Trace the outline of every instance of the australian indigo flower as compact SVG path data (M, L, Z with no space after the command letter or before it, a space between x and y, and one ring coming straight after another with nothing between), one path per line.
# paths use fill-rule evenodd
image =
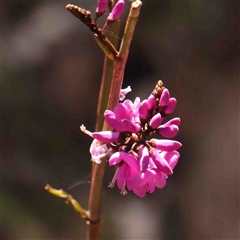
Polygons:
M147 192L153 193L156 187L163 188L166 184L166 180L169 175L173 174L173 170L177 163L180 155L177 151L181 146L180 142L172 140L151 138L154 133L165 138L173 138L178 134L180 122L180 118L174 118L163 124L164 117L172 113L176 106L177 102L175 98L171 98L168 90L164 87L162 82L158 81L157 85L151 95L146 99L142 101L137 97L133 102L128 99L117 105L113 111L106 110L104 114L105 120L113 129L113 131L88 132L82 124L81 129L82 131L94 138L93 142L90 149L92 160L100 164L102 158L109 158L109 166L116 166L116 172L109 186L114 187L115 182L123 195L127 194L126 187L140 197L144 197ZM131 87L120 92L121 101L127 92L131 91Z

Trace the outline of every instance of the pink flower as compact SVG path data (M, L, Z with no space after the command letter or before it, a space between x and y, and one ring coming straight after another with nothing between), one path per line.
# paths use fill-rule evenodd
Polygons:
M119 100L122 101L125 99L127 93L131 92L131 88L129 85L127 88L123 89L120 90L120 93Z
M102 158L109 158L109 166L116 166L116 171L112 180L109 186L114 188L115 182L123 195L132 190L138 197L144 197L147 192L152 193L158 188L163 188L166 184L166 180L172 173L178 161L180 154L176 151L183 145L179 142L174 140L150 138L155 133L167 138L173 138L178 134L180 123L180 118L174 118L163 124L164 117L171 113L176 106L176 99L170 97L169 91L163 87L161 81L159 81L154 91L149 97L141 102L138 96L133 103L128 99L116 106L113 111L106 110L104 114L105 120L113 129L113 131L103 131L91 133L82 127L82 131L95 139L92 144L90 150L92 158L95 162L100 163ZM128 90L123 93L124 97Z
M91 159L92 161L97 163L99 164L101 163L101 159L106 157L109 156L112 151L108 148L106 144L102 144L102 142L101 142L96 139L94 139L90 147Z
M107 143L113 142L117 142L119 138L120 134L120 132L104 131L99 131L101 132L96 132L92 133L92 137L95 138L100 141Z
M169 93L168 89L164 88L166 89L163 89L159 102L159 106L163 107L168 105L170 97L170 93Z
M98 6L96 10L96 14L98 18L99 17L104 14L108 6L108 0L98 0Z
M112 10L107 19L107 22L110 23L114 22L120 18L124 11L125 5L125 1L123 0L119 0L115 5Z
M178 134L179 130L179 126L181 121L180 118L174 118L168 121L168 122L161 126L157 129L157 133L163 136L164 137L168 138L172 138L176 136Z
M129 132L136 133L140 131L141 127L138 121L139 121L139 117L138 110L139 103L138 99L136 99L133 104L130 100L126 100L122 103L120 103L114 108L113 112L109 110L106 110L104 114L105 119L110 126L114 129L119 132Z
M157 129L159 127L163 120L163 118L162 118L160 113L158 113L152 117L149 124L153 129Z
M182 145L180 142L172 140L162 139L154 139L154 138L147 142L152 146L152 147L160 151L171 151L179 149Z
M150 168L147 172L143 173L142 174L142 180L141 184L138 185L138 187L132 189L132 190L137 196L141 197L145 197L146 193L148 192L152 193L154 192L156 187L158 188L162 188L165 187L166 183L166 175L165 175L160 171L157 169L150 170Z
M109 186L113 188L116 181L119 188L124 196L127 192L126 188L133 191L137 195L140 197L144 197L147 192L153 193L156 187L163 188L166 184L167 173L166 174L159 170L153 162L149 164L149 166L144 173L140 171L139 166L138 159L131 155L123 152L119 153L115 153L110 157L109 162L109 166L117 166L115 174L112 181ZM170 159L168 156L168 160Z
M164 116L168 115L173 112L177 104L177 100L174 98L170 98L170 94L168 90L169 89L164 88L160 97L158 108L158 109L162 114Z

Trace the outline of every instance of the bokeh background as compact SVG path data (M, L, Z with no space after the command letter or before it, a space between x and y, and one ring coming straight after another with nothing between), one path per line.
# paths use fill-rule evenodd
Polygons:
M159 79L163 80L166 87L170 89L171 95L178 99L178 106L172 115L181 117L182 121L180 133L176 139L182 142L181 157L174 174L168 180L167 186L141 199L130 192L125 196L121 196L117 188L111 189L107 187L114 173L114 169L107 166L103 191L103 218L102 239L239 239L239 42L239 14L240 6L238 1L161 1L145 0L143 4L127 64L123 86L131 85L133 90L128 97L133 100L137 95L143 99L148 97ZM93 132L95 124L97 102L103 62L103 54L97 45L88 29L65 9L66 4L73 3L94 13L97 1L36 0L3 0L1 11L1 33L2 47L1 70L2 79L1 84L2 125L1 132L1 178L2 182L1 199L1 239L85 239L85 224L69 206L65 205L63 200L56 198L45 191L44 186L48 183L54 187L65 189L86 207L89 193L91 165L89 151L91 139L79 131L79 126L83 123ZM121 19L125 20L131 3L126 0L126 15ZM71 188L77 182L78 186Z

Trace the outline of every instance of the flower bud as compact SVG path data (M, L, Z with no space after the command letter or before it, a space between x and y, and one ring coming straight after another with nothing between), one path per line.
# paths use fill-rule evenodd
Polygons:
M98 0L98 6L96 10L96 16L98 17L102 16L105 12L108 6L108 0Z
M119 19L123 13L125 5L125 1L123 0L119 0L115 5L112 10L112 11L109 15L107 19L107 23L112 23Z
M160 113L156 113L158 114L154 115L150 121L150 126L155 129L158 128L163 120L163 118L162 118Z
M107 143L113 142L117 142L120 135L120 132L105 131L102 131L98 132L94 132L92 133L92 137L95 138L100 141Z
M139 110L139 114L141 118L145 120L146 119L149 117L148 107L148 103L147 100L143 100L140 105Z
M101 162L101 158L105 157L109 155L110 151L108 151L108 148L106 144L103 144L96 139L94 139L90 147L90 151L92 159L92 161L97 163L100 164Z
M167 108L165 110L165 114L167 114L167 115L172 113L174 110L177 104L177 100L174 98L170 98L169 101Z
M156 106L156 100L154 96L152 95L151 94L147 100L148 105L148 109L152 109L151 110Z
M158 133L163 136L167 138L172 138L176 136L178 134L179 130L178 126L173 124L172 125L166 126L160 126L159 130L158 128Z
M169 121L164 124L166 126L172 125L173 124L179 126L180 126L181 120L179 117L175 117L177 118L173 118L169 120Z
M151 145L153 147L160 151L171 151L179 149L182 145L180 142L174 140L162 139L156 139L152 138L149 142Z
M159 106L163 107L161 106L167 106L169 102L170 97L170 93L169 93L168 89L165 88L162 92L159 103Z

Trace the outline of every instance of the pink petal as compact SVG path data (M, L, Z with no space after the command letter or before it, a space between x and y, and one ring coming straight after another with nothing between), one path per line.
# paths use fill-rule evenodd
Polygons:
M164 124L165 126L174 125L180 126L181 120L179 117L175 117L177 118L174 118L170 120Z
M165 114L169 114L173 112L177 104L177 100L174 98L170 98L167 108L165 110Z
M180 156L179 152L175 151L170 151L172 152L161 152L160 155L162 155L166 160L168 162L172 169L174 169L177 163Z
M147 168L152 169L156 169L157 167L155 163L154 162L150 156L149 159L149 167Z
M166 186L166 175L161 172L162 171L156 170L157 174L156 181L155 183L157 188L162 188Z
M171 175L173 173L172 170L171 166L169 164L164 158L162 155L161 156L157 150L154 150L152 154L151 153L151 157L158 168L159 170L168 175Z
M112 10L112 11L109 15L107 19L108 21L112 21L116 20L120 18L124 11L125 4L124 0L119 0L115 5Z
M108 6L108 0L98 0L98 6L96 10L97 13L102 13L103 14L106 10Z
M120 158L126 162L131 168L139 169L139 161L132 155L128 153L121 151L123 152L119 152L120 156Z
M156 180L156 187L162 189L160 188L164 188L166 185L166 178L160 178Z
M145 172L147 170L149 162L149 152L146 146L144 146L140 148L139 153L139 157L140 163L139 161L140 166L140 170L141 172Z
M113 142L117 142L120 134L120 132L104 131L99 131L101 132L96 132L92 133L92 137L95 138L100 141L107 143Z
M126 177L126 173L128 170L129 166L125 163L123 165L119 167L117 174L117 184L119 189L122 190L123 186L124 186Z
M114 155L113 153L109 159L109 164L110 166L115 165L116 165L122 161L121 155L120 152L115 152Z
M153 181L154 181L154 178L156 174L154 170L147 169L147 170L146 172L142 172L141 174L141 178L142 180L140 186L146 185L148 182Z
M131 132L131 129L130 131L131 127L131 122L129 120L125 119L121 121L121 126L122 132Z
M101 157L105 154L106 154L108 150L108 146L107 148L106 144L103 144L96 139L94 139L90 147L90 150L91 156L94 162L98 163L99 165L101 162Z
M138 196L142 198L145 197L147 190L146 186L144 184L144 186L133 189L133 192Z
M90 150L89 150L91 154L91 156L95 156L100 153L97 151L97 147L99 146L98 142L99 143L97 139L94 139L91 145L90 146Z
M167 126L162 126L158 129L158 133L163 136L167 138L172 138L176 136L178 134L179 130L178 126L176 125L171 125Z
M155 182L153 181L151 181L147 183L148 189L149 187L149 192L152 193L155 191Z
M154 115L150 121L150 126L155 129L158 128L163 120L163 118L161 118L161 114L160 113L156 113L158 114Z
M111 127L117 131L121 132L122 128L121 130L121 125L119 121L119 120L116 119L115 113L111 112L113 111L107 110L104 112L104 116L106 121Z
M148 110L148 105L147 100L145 100L141 102L139 110L139 114L142 119L147 119L149 115Z
M152 109L151 110L156 106L156 100L154 96L152 95L150 95L147 100L148 105L148 109Z
M133 108L133 104L131 100L128 99L123 102L123 103L126 107L128 109L132 109Z
M116 105L114 109L114 112L117 120L128 119L130 120L130 112L128 108L122 103L120 103Z
M138 96L134 101L132 109L133 113L133 117L135 121L140 121L139 118L139 111L140 103L140 99Z
M144 173L144 177L142 176L143 179L142 184L144 181L146 185L147 184L151 189L149 189L151 193L152 189L154 192L155 187L154 188L153 190L153 186L155 186L155 180L155 179L157 176L156 171L154 170L149 170L149 169Z
M171 151L179 149L182 145L180 142L174 140L162 139L151 139L150 142L152 146L158 150L163 151Z
M121 124L121 128L123 132L130 132L135 133L139 132L141 128L140 125L134 123L126 119L122 120Z
M166 89L163 89L159 102L159 106L167 106L169 104L170 94L168 90L169 89L164 88Z
M126 183L128 190L132 190L134 188L139 187L142 181L141 174L141 172L133 168L130 168L129 166L129 172L128 170L127 176Z

